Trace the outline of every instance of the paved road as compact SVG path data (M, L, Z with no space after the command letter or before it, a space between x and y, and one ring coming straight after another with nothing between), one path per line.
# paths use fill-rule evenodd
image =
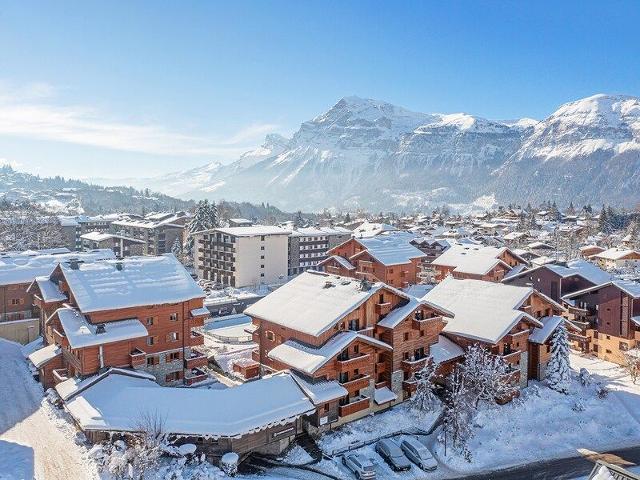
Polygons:
M458 477L455 479L474 480L568 480L587 476L593 468L595 461L599 459L627 468L633 466L640 465L640 446L600 453L585 451L583 455L570 458L533 463L528 465L482 474L476 474Z

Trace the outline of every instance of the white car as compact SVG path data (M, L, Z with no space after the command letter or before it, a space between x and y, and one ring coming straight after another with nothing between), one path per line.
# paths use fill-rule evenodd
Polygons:
M359 480L374 480L376 477L375 467L371 460L360 454L347 454L342 457L342 462L348 469L352 471Z
M421 443L416 437L405 437L400 444L402 450L408 458L423 470L432 471L437 468L437 463L428 448Z

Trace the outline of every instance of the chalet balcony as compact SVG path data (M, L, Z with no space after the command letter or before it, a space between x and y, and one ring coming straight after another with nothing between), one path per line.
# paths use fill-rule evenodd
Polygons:
M339 372L346 372L351 370L364 368L370 365L371 360L369 354L362 355L345 360L337 360L337 367Z
M401 366L405 372L414 373L422 369L425 365L428 357L424 357L419 359L415 359L403 360Z
M56 369L52 370L52 374L54 379L55 384L57 384L64 381L68 379L68 371L65 367L61 369Z
M260 362L260 353L258 349L255 349L251 351L251 356L254 361Z
M354 379L341 384L350 393L348 394L353 394L357 391L368 387L370 382L370 375L362 375L355 379Z
M380 315L387 315L391 310L392 306L390 302L385 302L383 303L376 303L375 306L375 312Z
M425 318L420 319L414 317L412 320L412 328L419 330L427 326L429 323L434 322L442 322L444 317L440 316L433 316L435 317Z
M191 351L190 356L184 359L185 369L189 370L207 366L208 364L208 359L206 355L200 352L196 351Z
M66 335L58 330L54 328L53 331L54 340L55 344L64 347L68 346L68 341Z
M207 379L208 375L202 370L195 368L190 370L187 377L184 379L184 383L189 386Z
M520 361L521 352L520 350L516 350L509 353L503 354L501 356L504 361L509 364L514 365L519 365Z
M375 384L375 389L379 389L384 387L388 387L390 388L389 382L386 380L382 381L381 381Z
M197 332L192 331L190 335L190 345L191 347L204 345L204 336L201 334Z
M370 405L370 398L365 396L359 396L354 398L350 399L348 404L339 406L339 416L343 417L346 416L351 415L360 411L368 409Z
M383 361L384 362L380 362L376 363L375 368L375 372L378 373L383 373L387 371L387 363Z
M505 381L511 384L517 384L520 380L521 371L519 369L512 368L510 371L505 374Z
M417 381L414 379L410 379L408 380L404 380L402 383L403 390L409 393L413 393L416 391L417 387Z
M129 360L131 365L134 369L146 367L146 352L136 348L129 354Z
M521 341L524 341L528 334L530 333L529 330L523 330L523 331L511 334L506 335L505 338L504 342L507 343L513 343Z

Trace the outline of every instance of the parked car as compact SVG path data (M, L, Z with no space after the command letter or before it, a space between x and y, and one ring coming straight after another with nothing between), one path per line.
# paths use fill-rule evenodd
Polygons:
M437 463L428 448L421 443L416 437L406 437L401 442L400 446L406 457L423 470L432 471L437 468Z
M387 437L377 442L375 449L391 467L394 471L403 471L411 469L411 463L405 455L399 445Z
M352 471L359 480L374 480L376 477L375 467L371 460L360 454L345 454L342 458L342 462L348 469Z

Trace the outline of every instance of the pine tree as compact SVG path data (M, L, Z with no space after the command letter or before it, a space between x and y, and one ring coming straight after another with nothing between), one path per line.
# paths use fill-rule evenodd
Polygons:
M546 380L550 388L565 394L569 391L571 377L569 359L569 345L567 329L563 321L554 332L551 341L551 357L546 370Z
M437 366L430 356L426 361L426 362L423 368L415 374L416 383L416 392L411 398L414 407L418 410L423 411L431 409L434 406L436 399L434 392L435 382L437 376L436 372Z
M605 206L603 205L599 216L598 223L598 228L600 232L605 233L609 233L610 231L610 224Z

